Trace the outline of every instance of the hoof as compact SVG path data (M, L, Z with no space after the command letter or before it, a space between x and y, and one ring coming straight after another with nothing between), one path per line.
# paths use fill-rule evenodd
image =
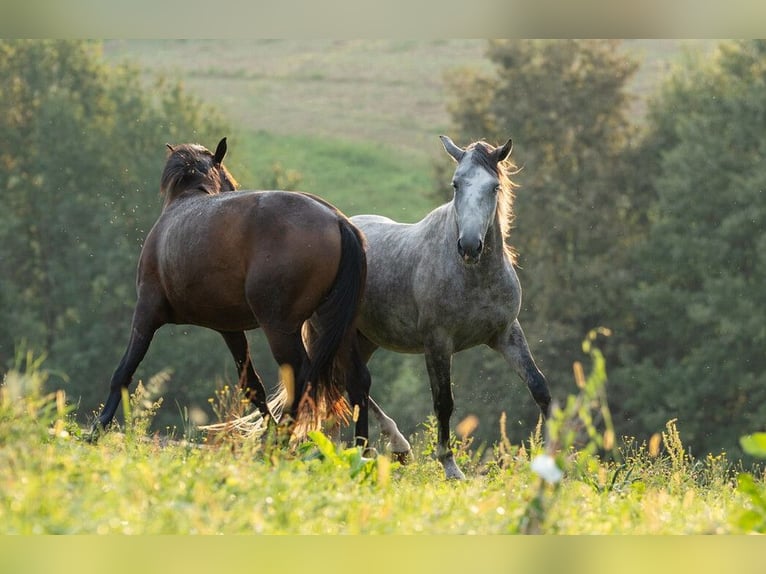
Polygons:
M101 436L105 431L105 429L97 420L91 427L89 434L85 435L84 439L86 443L92 444L96 444Z
M445 475L447 480L451 480L462 481L466 479L464 473L458 469L456 466L454 470L449 471L445 469Z
M362 452L362 457L365 458L369 459L373 459L377 458L378 454L377 450L375 448L371 447L365 447Z
M444 469L446 480L465 480L465 475L459 468L455 462L454 458L450 456L441 460Z
M411 462L413 458L411 449L403 452L391 452L391 459L396 462L398 462L403 465L407 465Z

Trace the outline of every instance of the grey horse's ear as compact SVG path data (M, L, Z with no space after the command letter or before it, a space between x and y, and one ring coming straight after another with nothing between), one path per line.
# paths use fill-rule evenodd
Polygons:
M446 151L456 162L460 162L465 153L465 150L456 145L448 136L443 135L439 136L439 137Z
M507 158L511 153L513 146L512 139L509 138L505 144L501 147L496 148L494 152L496 157L497 163L501 162Z
M214 155L214 164L221 164L227 151L227 137L223 137L219 142Z
M167 143L166 142L166 147L169 149L171 153L175 151L173 146L171 144Z

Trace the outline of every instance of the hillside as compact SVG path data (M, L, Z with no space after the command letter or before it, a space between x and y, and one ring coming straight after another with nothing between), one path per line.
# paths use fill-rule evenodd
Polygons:
M443 79L447 71L467 67L491 71L493 65L485 58L486 40L256 40L116 40L104 42L104 57L111 62L131 62L140 67L147 84L159 76L181 81L188 91L217 108L231 123L229 165L245 187L266 186L275 167L300 173L299 188L325 196L349 214L374 212L412 223L433 208L433 161L443 153L436 136L451 131ZM705 43L671 40L627 40L621 48L643 62L630 87L636 96L634 113L643 114L646 100L685 45L696 47Z
M297 135L359 142L364 141L400 149L417 158L434 157L439 151L435 136L449 129L450 122L445 106L443 75L449 70L462 67L492 69L485 57L486 40L405 41L401 40L226 40L202 41L126 40L106 41L103 52L109 61L134 61L150 75L159 73L182 80L187 89L219 108L237 127L254 132L263 131L278 135ZM697 46L701 43L676 40L627 40L622 48L644 62L632 85L640 103L647 97L685 45Z
M438 151L435 136L447 129L449 123L444 104L442 77L445 70L459 66L489 65L482 59L486 43L482 40L408 41L259 40L195 41L142 41L108 41L104 48L105 57L117 61L133 60L149 73L159 72L182 79L187 89L219 107L238 126L251 131L265 131L280 135L296 135L356 141L368 140L377 144L404 148L410 153L429 155Z

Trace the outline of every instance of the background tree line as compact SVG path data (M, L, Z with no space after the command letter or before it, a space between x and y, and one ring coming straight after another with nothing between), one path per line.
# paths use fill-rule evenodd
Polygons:
M525 293L521 318L534 353L559 399L572 391L571 363L581 358L580 341L594 326L608 326L614 335L601 342L608 359L610 401L618 432L645 439L673 417L696 454L736 449L737 436L763 427L764 414L764 248L764 156L766 45L763 41L724 42L709 59L690 55L652 98L648 113L636 122L627 86L639 66L609 41L492 41L486 51L492 68L454 70L447 79L447 101L457 143L483 138L495 143L514 138L513 160L519 165L515 228L510 239L519 254L519 273ZM48 355L47 367L67 377L58 379L86 416L103 399L108 378L124 348L134 299L134 270L141 242L159 212L160 200L156 192L166 141L215 142L228 127L221 114L169 82L147 86L136 68L106 65L95 42L0 42L0 188L4 201L0 221L0 367L10 367L21 343ZM457 355L454 364L458 417L470 412L480 416L479 440L494 440L501 410L508 412L510 437L525 439L537 415L525 388L491 352L479 349ZM216 333L175 326L155 342L142 369L145 376L171 367L174 373L160 421L172 425L173 404L204 406L222 372L234 379L227 354ZM374 357L374 394L406 431L412 432L431 410L422 358L385 354ZM449 161L435 165L434 190L422 190L436 204L448 197ZM256 336L254 352L270 381L268 353ZM266 187L291 168L288 161L273 174L258 174Z

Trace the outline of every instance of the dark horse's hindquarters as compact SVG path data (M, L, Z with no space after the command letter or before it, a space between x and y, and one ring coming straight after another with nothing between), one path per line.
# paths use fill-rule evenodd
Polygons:
M498 351L526 384L543 414L548 412L550 395L545 378L536 366L517 318L521 302L521 289L513 265L513 255L506 243L512 216L513 185L509 178L511 142L496 148L479 141L462 150L447 137L441 137L445 149L457 163L452 183L455 190L454 200L438 208L416 224L405 225L383 217L367 215L353 217L352 221L365 233L368 247L368 276L359 323L359 341L362 357L366 361L378 347L411 353L424 353L438 425L438 455L448 478L464 478L449 447L449 423L454 403L451 385L451 358L453 353L483 343ZM381 424L381 430L392 438L392 451L401 453L409 450L409 445L392 420L370 398L369 403Z
M233 193L237 184L222 164L227 145L224 137L214 154L194 143L171 147L160 184L166 200L161 214L146 239L138 264L137 299L128 347L111 380L109 396L93 430L105 427L112 421L121 398L121 389L129 387L133 374L146 353L156 329L167 323L193 324L213 329L221 333L241 374L246 395L264 416L271 415L262 381L252 365L244 330L262 327L277 364L291 366L294 379L294 398L291 414L297 420L305 389L310 388L313 404L344 416L348 409L342 397L347 387L352 404L366 408L369 375L353 344L354 328L366 277L365 241L356 227L331 204L308 194L278 191ZM300 336L303 323L313 315L317 320L319 335L307 350ZM360 436L367 436L366 418L357 422Z

